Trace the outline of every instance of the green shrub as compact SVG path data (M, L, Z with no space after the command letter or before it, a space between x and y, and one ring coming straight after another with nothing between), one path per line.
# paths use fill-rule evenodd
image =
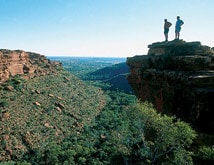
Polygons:
M10 161L6 162L0 162L0 165L13 165L17 164L13 161Z
M0 102L0 108L3 108L8 106L8 101L7 100L3 100L1 101Z
M2 85L4 87L9 86L7 85L14 87L15 89L20 91L22 88L22 84L26 81L19 75L15 75L17 76L10 77L8 81Z
M108 162L107 164L115 162L119 164L126 162L129 164L175 164L179 164L179 162L183 164L192 164L192 154L189 150L190 145L192 144L193 140L196 136L195 132L191 128L188 124L180 121L176 121L174 117L163 116L157 113L150 104L145 103L143 104L136 104L122 109L111 104L111 106L106 109L99 115L93 128L94 132L93 139L99 139L99 141L95 143L97 154L96 154L101 162ZM100 135L105 135L101 139ZM113 107L116 109L112 109L110 107ZM114 100L117 102L119 100Z
M149 161L152 164L156 163L160 164L163 163L168 164L182 162L188 162L188 164L192 164L191 152L188 149L196 136L195 132L191 128L188 124L180 121L175 122L175 117L162 116L153 109L151 105L147 104L139 104L127 110L124 114L125 115L123 121L127 121L118 125L117 132L111 136L116 148L115 149L122 155L131 162L145 163L146 165Z
M199 151L198 155L199 155L203 158L205 159L214 160L214 146L210 146L208 147L204 146L200 148Z

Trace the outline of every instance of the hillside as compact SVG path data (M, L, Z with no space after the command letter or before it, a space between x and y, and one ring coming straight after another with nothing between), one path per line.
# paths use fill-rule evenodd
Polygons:
M111 66L105 67L101 69L95 71L87 74L89 77L90 75L92 80L93 78L93 76L95 76L94 79L99 80L104 80L109 79L116 76L123 74L127 74L129 71L129 67L125 64L127 63L118 63L120 64L115 64Z
M111 66L105 67L101 69L95 70L97 71L91 72L89 73L85 76L87 80L91 80L100 81L103 83L106 83L110 85L109 90L119 90L123 91L127 93L132 93L132 89L129 83L128 84L127 76L129 72L129 67L125 64L127 63L118 63L120 64L115 64Z
M125 62L126 58L114 58L94 57L49 57L49 59L56 61L60 61L64 68L81 79L87 82L96 86L100 86L106 90L118 90L131 94L133 93L132 89L130 85L127 80L127 76L129 72L129 69ZM105 84L106 85L101 85L101 84Z
M47 144L51 142L59 143L69 136L76 136L81 134L82 128L93 120L93 119L100 111L104 107L105 99L102 91L98 88L91 86L89 86L75 76L59 67L52 72L53 73L41 76L37 76L27 80L18 75L10 77L7 81L0 86L0 138L1 142L0 151L0 161L6 161L12 159L19 159L26 153L33 149L40 148L40 150L44 149Z
M65 57L61 56L49 56L48 58L52 61L57 61L61 62L61 63L65 69L69 71L73 74L80 78L80 79L87 80L87 78L91 78L92 77L88 77L87 74L93 73L97 71L97 70L101 70L105 68L106 67L110 67L116 64L123 63L126 61L126 58L119 58L113 57L115 58L107 57L81 57L69 56Z

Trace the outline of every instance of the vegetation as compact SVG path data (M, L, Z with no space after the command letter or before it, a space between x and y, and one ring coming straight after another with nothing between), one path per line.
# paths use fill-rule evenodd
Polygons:
M106 81L106 78L100 79L99 72L102 76L105 71L109 72L110 68L95 71L98 66L94 65L89 69L81 71L81 67L89 67L88 63L82 64L77 68L72 68L77 70L76 75L88 76L93 75L94 80L82 81L71 73L63 69L59 69L53 74L40 77L36 77L27 81L18 76L12 78L6 83L0 86L0 159L1 165L5 165L56 164L92 164L96 165L113 164L117 165L148 164L179 164L183 165L195 163L195 160L200 163L204 161L208 164L213 162L213 147L202 146L199 150L194 151L192 146L197 135L195 131L187 124L174 117L158 114L150 103L139 103L135 96L117 88L111 89L112 85L115 81ZM66 69L73 71L68 66L78 66L78 63L69 65L68 59L66 62ZM116 76L109 73L108 79Z
M73 135L69 136L59 143L53 142L48 143L43 149L37 148L32 149L24 155L21 160L33 163L34 164L153 164L157 163L172 164L192 164L191 153L188 149L194 138L196 136L195 133L188 124L178 121L174 121L174 118L160 115L156 113L152 106L147 103L143 104L135 104L135 103L135 99L131 96L127 97L127 95L117 93L117 98L116 100L114 94L109 100L110 105L108 109L104 108L91 124L84 127L81 135ZM120 109L118 105L122 101L134 102L132 106L124 104Z
M49 57L53 60L56 60L62 62L64 68L74 74L81 79L93 85L98 86L105 90L118 90L122 91L126 93L132 94L132 89L130 85L126 79L128 72L129 74L129 69L125 62L127 60L124 58L102 58L90 57L86 58L78 57Z
M18 86L13 84L13 78L5 84L0 91L1 125L0 130L1 134L0 138L1 142L0 151L0 161L8 160L12 159L17 160L21 159L24 154L34 148L44 149L49 142L60 142L65 138L72 135L76 136L81 133L82 128L85 124L90 123L94 116L98 115L105 103L105 98L100 89L96 87L89 86L68 72L63 70L61 70L52 75L49 75L35 78L19 84ZM11 85L14 87L8 91L6 87Z
M61 62L64 68L81 79L85 79L84 80L93 78L94 77L90 76L91 74L99 72L99 70L106 70L106 67L111 69L112 65L117 64L124 63L126 60L126 58L112 58L88 57L48 57L52 60ZM110 75L112 73L108 71L104 73ZM101 76L98 74L96 74L96 79Z

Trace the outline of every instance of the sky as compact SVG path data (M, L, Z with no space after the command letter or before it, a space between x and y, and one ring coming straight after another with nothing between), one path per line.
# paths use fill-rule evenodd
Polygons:
M88 56L111 57L131 57L137 55L145 55L148 51L148 45L156 42L160 42L164 41L163 26L165 18L172 23L169 33L169 40L175 39L174 28L177 15L184 21L180 34L180 38L188 42L199 41L203 44L214 48L214 0L0 0L0 49L9 49L14 50L18 49L26 51L34 52L48 56Z

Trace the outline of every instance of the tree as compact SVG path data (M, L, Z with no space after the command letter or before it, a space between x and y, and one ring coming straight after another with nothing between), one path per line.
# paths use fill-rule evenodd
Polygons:
M174 117L170 117L165 115L158 114L150 104L145 103L135 105L124 113L124 120L126 119L128 123L125 125L129 127L123 127L124 125L118 126L121 128L117 129L117 134L113 135L115 141L117 141L117 147L119 152L126 157L126 159L133 163L138 164L136 163L152 164L156 163L161 164L161 163L168 164L192 164L191 152L188 150L193 141L196 136L195 132L188 124L178 120ZM120 148L121 145L124 148Z

